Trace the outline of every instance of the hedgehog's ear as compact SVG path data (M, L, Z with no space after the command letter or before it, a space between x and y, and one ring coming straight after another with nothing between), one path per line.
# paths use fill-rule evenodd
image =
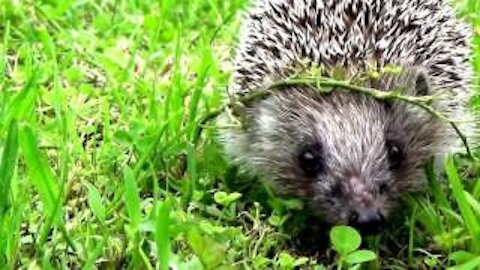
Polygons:
M425 96L430 94L430 84L428 76L425 72L421 71L416 74L414 83L415 83L414 87L416 96Z

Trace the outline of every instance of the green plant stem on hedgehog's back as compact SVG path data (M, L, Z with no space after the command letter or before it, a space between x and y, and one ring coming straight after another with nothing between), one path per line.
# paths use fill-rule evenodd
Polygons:
M337 90L345 90L365 94L380 100L397 100L417 106L425 110L432 115L450 124L463 143L468 157L473 160L474 158L472 154L465 135L461 132L456 123L465 122L460 120L451 119L435 109L430 105L435 98L432 96L410 96L402 95L400 91L384 91L373 88L355 85L345 81L319 77L298 77L276 82L272 84L265 89L254 91L247 95L233 98L227 103L205 115L199 122L194 133L193 142L196 145L206 124L224 112L233 108L247 104L266 97L272 94L276 91L280 91L288 87L303 86L315 87L320 93L328 93Z

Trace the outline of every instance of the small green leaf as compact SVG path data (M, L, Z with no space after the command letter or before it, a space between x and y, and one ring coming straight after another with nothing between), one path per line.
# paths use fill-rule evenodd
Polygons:
M289 200L284 200L282 201L286 207L287 209L294 210L299 210L303 209L303 205L304 206L302 201L298 199L287 199Z
M402 67L393 65L388 65L384 67L383 67L381 71L386 74L400 74L402 71Z
M229 194L225 193L227 192L220 191L218 193L217 191L214 195L215 202L221 205L226 206L230 205L232 203L237 200L241 197L241 194L237 192L236 192Z
M114 133L114 138L120 143L125 145L129 145L133 143L134 139L132 138L131 134L127 132L122 130L119 130Z
M424 262L424 264L428 266L429 269L434 269L439 263L438 259L437 259L434 257L427 257L423 260Z
M102 199L100 194L96 187L90 184L88 184L88 202L91 209L94 214L97 218L103 222L105 221L105 215L106 211L104 206L102 203Z
M447 268L447 270L474 270L479 269L480 265L480 256L477 256L462 264L454 266L454 267Z
M379 79L380 77L380 73L377 71L373 70L369 70L367 73L368 77L372 79Z
M475 257L475 255L469 252L465 251L458 251L449 255L449 259L454 261L457 264L462 264L467 262Z
M170 265L170 269L187 270L204 270L204 268L201 262L198 257L198 256L193 255L188 259L181 258L177 255L172 253ZM159 270L163 270L162 268Z
M288 253L286 252L281 252L279 256L278 262L280 267L283 269L290 269L294 268L295 259Z
M357 264L353 266L348 268L348 270L360 270L361 268L361 264Z
M360 247L361 241L361 237L359 233L352 227L348 226L340 225L342 226L337 226L333 228L330 232L330 239L332 243L334 250L343 255L350 253L356 250Z
M372 251L368 250L357 250L352 253L348 254L345 258L346 262L351 265L355 264L359 264L375 260L377 258L376 254Z
M301 257L297 259L296 259L294 263L295 268L296 267L307 264L309 260L307 257Z
M222 191L221 191L214 193L214 198L215 202L222 205L224 201L225 201L227 197L227 193Z
M254 257L252 263L253 261L253 265L254 269L265 269L266 266L271 263L271 259L267 258L263 256L259 255L259 256Z
M281 217L277 215L274 214L272 215L268 218L268 222L272 225L276 227L278 227L282 225L283 221Z
M195 253L199 258L204 266L208 269L217 269L225 260L227 246L222 245L219 243L215 242L212 238L207 235L201 235L198 231L194 230L190 230L188 234L188 242Z
M81 80L83 76L82 71L77 67L73 66L63 71L63 77L64 75L66 79L71 82L77 82Z

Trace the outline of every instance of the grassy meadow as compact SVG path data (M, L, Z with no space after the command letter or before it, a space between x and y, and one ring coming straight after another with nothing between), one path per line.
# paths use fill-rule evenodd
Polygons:
M309 232L308 218L298 200L277 198L255 178L243 174L228 164L215 138L215 128L211 123L206 125L198 143L195 130L203 116L220 106L229 78L242 12L249 4L244 0L0 0L0 198L0 269L319 269L480 269L480 181L480 163L464 158L448 158L445 164L446 182L439 181L430 167L426 171L431 182L427 195L407 198L405 211L385 233L363 239L348 227L338 227L321 237ZM455 0L458 16L467 19L476 30L474 63L480 76L480 0ZM308 241L298 245L292 237L306 230ZM472 106L480 111L480 99L473 99Z

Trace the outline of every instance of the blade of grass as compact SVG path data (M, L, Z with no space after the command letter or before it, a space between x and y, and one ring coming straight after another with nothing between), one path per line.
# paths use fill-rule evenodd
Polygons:
M142 156L141 155L133 170L133 175L138 175L142 169L148 162L148 161L153 155L156 149L158 144L161 142L162 138L166 133L168 129L168 124L165 124L159 127L156 138L149 146ZM122 189L116 193L112 203L111 202L111 207L108 208L106 216L109 216L122 205L122 200L125 191Z
M194 137L195 133L195 129L194 127L197 114L198 107L201 95L202 95L203 89L207 81L208 77L209 70L212 63L210 50L204 49L203 55L201 61L201 65L199 69L197 81L195 87L191 96L192 97L190 101L189 107L188 124L187 126L189 131L189 138L190 140Z
M473 252L477 252L480 251L480 226L464 193L464 189L461 183L453 158L450 155L445 161L445 167L447 176L453 192L454 196L464 220L466 226L470 233L472 237L471 247Z
M9 128L7 138L0 165L0 221L3 219L1 218L9 206L9 199L10 195L9 193L11 180L14 174L18 158L18 125L16 121L12 121Z
M13 223L7 214L11 204L10 199L11 195L10 193L11 181L13 177L18 159L18 126L16 121L12 121L9 128L5 145L2 157L0 161L0 238L0 265L6 265L8 260L8 246L14 243L9 243L14 239L10 239L12 234L10 230L2 230L7 224L10 225Z
M151 267L149 262L145 261L142 253L141 244L141 238L139 232L139 228L141 220L141 207L139 193L139 189L136 181L135 180L135 176L131 168L127 166L124 170L124 187L125 191L124 196L124 201L128 215L130 219L129 225L126 227L126 231L129 244L130 248L132 252L132 258L129 263L130 267L138 268L140 264L144 265L147 269Z
M480 218L480 202L474 198L471 194L465 191L464 194L470 205L472 209L478 218L479 216Z
M133 171L127 166L124 170L124 183L125 189L124 198L124 202L126 206L128 215L130 218L130 222L132 229L136 232L140 223L141 219L141 208L140 204L139 191L134 175Z
M176 112L181 108L181 103L178 107L178 101L179 97L175 95L181 89L181 60L182 54L181 33L180 29L176 38L175 52L174 59L174 69L173 73L172 84L168 87L165 99L164 108L164 119L171 119L166 123L169 125L169 129L167 129L165 136L167 139L171 136L170 131L176 131L180 127L180 123L181 115L176 116L171 118L170 115L171 112Z
M165 201L158 203L157 208L156 228L155 237L157 248L158 256L160 263L160 270L165 270L169 269L170 242L169 228L170 224L170 202L167 198Z
M443 190L442 189L438 180L435 173L435 161L436 160L432 159L428 163L426 169L426 171L427 179L432 190L435 200L435 205L439 207L442 207L448 209L452 209L452 207L448 201L447 197Z
M27 125L20 128L20 142L23 156L27 165L30 178L40 196L45 208L46 213L48 217L59 217L60 211L55 211L57 200L59 193L59 187L51 170L46 160L42 155L39 150L36 137L31 127Z
M33 111L34 105L37 95L36 91L33 90L37 80L37 75L34 71L21 90L14 98L8 106L6 115L4 118L4 124L8 125L14 119L21 120L26 118Z
M26 195L24 195L24 198L19 198L19 202L14 205L14 211L12 211L10 217L9 222L6 227L6 231L9 233L8 237L6 250L7 252L8 269L14 269L14 266L17 261L17 257L19 257L22 255L18 251L21 244L20 239L20 230L22 223L24 215L24 211L26 207L28 201L26 199Z
M41 153L37 144L37 139L33 131L30 126L26 125L20 129L20 142L23 156L27 165L30 178L38 193L42 202L44 205L47 222L43 223L43 233L41 233L38 244L39 247L43 246L44 242L47 241L47 237L53 225L57 225L62 233L69 247L76 252L76 248L72 240L69 236L64 224L61 221L63 209L62 196L63 198L63 182L62 184L62 188L59 187L55 177L46 159Z
M197 161L195 155L196 151L195 150L195 146L191 144L187 144L187 164L188 180L184 182L182 189L183 190L182 199L185 206L186 207L188 206L190 201L191 201L192 196L195 189L197 176Z
M408 265L413 265L413 261L414 243L414 236L415 224L417 216L417 205L415 205L413 209L413 214L412 212L411 218L409 222L409 232L408 251Z

